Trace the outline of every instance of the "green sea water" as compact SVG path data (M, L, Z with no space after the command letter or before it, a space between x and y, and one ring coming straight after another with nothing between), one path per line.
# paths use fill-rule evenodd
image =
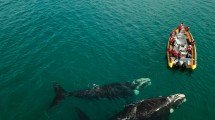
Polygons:
M59 105L52 109L48 109L55 94L51 83L56 82L69 91L91 88L93 84L102 85L117 82L121 82L132 81L139 78L150 78L153 84L139 93L140 94L130 99L139 100L159 96L164 96L179 93L186 94L187 102L184 103L169 116L170 120L215 120L215 79L214 75L215 71L215 48L215 26L214 22L215 18L215 0L104 0L19 0L15 1L9 0L1 0L0 3L0 120L79 120L78 116L74 108L77 107L84 111L92 120L105 120L120 111L127 103L126 99L105 100L89 100L70 97L62 101ZM166 52L166 46L169 34L174 28L178 26L182 21L185 26L191 26L190 30L196 42L198 58L196 70L190 71L172 70L167 67Z

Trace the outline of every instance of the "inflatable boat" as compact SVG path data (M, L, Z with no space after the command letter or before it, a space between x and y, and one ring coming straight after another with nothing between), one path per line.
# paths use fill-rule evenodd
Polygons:
M167 54L168 66L171 68L175 68L173 67L185 69L188 68L192 69L196 69L197 65L197 60L196 45L194 39L192 35L189 31L189 27L184 28L182 22L182 24L171 32L169 38L167 46Z

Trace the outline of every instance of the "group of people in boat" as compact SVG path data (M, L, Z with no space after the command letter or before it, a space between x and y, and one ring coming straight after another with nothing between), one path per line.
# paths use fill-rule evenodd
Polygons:
M178 27L177 30L178 28L178 32L177 34L176 30L174 30L170 33L170 37L169 42L171 46L172 44L172 49L168 48L167 53L168 51L170 56L174 56L176 59L174 60L178 59L178 62L176 63L176 67L178 63L182 56L182 52L181 54L182 51L180 50L176 51L178 50L173 49L175 45L179 45L183 47L186 45L182 44L178 44L174 42L176 42L175 38L176 40L176 37L174 37L182 31L184 31L185 37L186 36L188 35L185 32L188 32L190 28L189 26L184 28L184 26L182 22ZM187 40L186 38L188 44L187 47L186 49L185 47L186 52L186 56L183 56L187 58L192 58L192 48L194 47L192 47L195 43L194 39L191 37L190 36L191 40L190 42L187 36ZM186 61L185 63L182 64L186 65L185 64L187 65Z
M184 28L184 26L182 22L177 28L178 29L178 33L176 33L176 30L173 30L170 34L170 41L171 45L174 45L175 40L174 36L179 33L180 33L183 28L184 30L184 31L188 32L190 28L189 26L188 26ZM194 45L194 39L192 39L191 42L192 45Z

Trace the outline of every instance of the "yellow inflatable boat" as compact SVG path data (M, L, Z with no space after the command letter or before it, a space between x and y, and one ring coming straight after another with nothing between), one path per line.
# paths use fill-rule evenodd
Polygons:
M189 31L189 27L184 28L183 25L181 28L179 27L173 30L170 34L170 35L167 46L167 54L168 66L171 68L175 67L177 68L181 68L183 69L188 68L195 69L197 66L197 60L196 45L192 35Z

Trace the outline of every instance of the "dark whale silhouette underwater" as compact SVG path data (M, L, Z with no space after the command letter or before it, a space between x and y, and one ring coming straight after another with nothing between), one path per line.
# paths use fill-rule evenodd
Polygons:
M141 79L137 79L132 82L116 83L108 84L106 85L96 86L90 89L87 89L70 92L65 91L59 84L54 84L53 87L56 95L53 100L50 106L51 107L55 106L62 100L66 97L71 96L77 97L80 98L95 99L106 98L110 99L128 97L134 95L138 95L140 90L145 87L151 84L151 80L148 78L139 78Z
M79 119L82 120L90 120L90 119L82 110L77 107L75 107L75 110L78 115Z

